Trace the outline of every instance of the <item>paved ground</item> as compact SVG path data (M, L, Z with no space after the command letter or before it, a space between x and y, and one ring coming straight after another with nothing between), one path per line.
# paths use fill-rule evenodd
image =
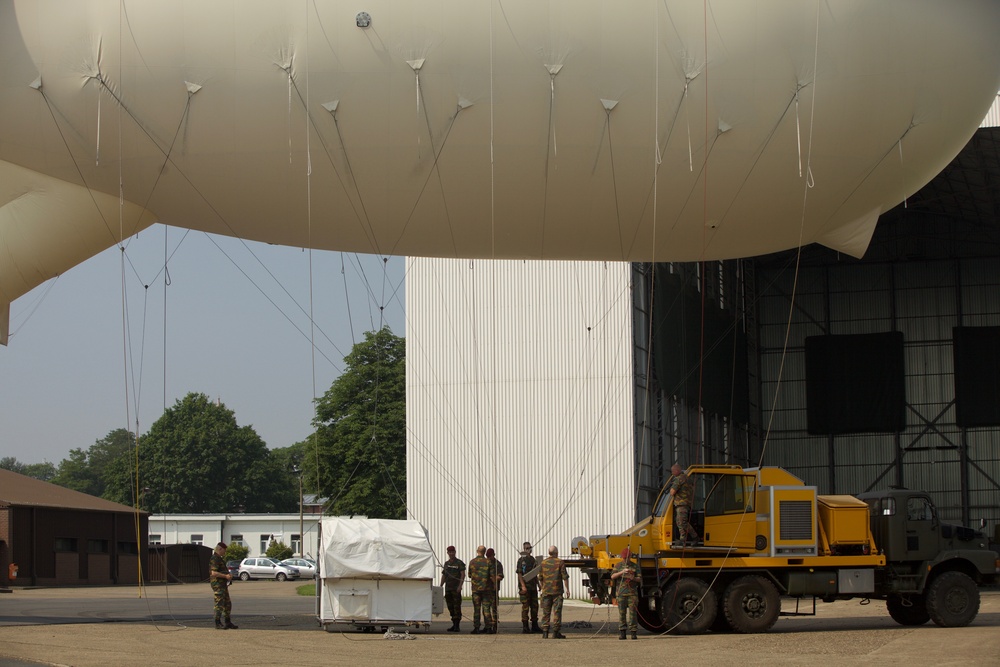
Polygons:
M543 640L537 635L520 635L519 608L514 602L501 605L501 633L495 636L470 636L467 621L461 635L444 632L450 622L437 620L429 631L410 641L388 641L379 634L322 632L316 621L313 598L295 596L296 584L260 581L233 584L234 619L242 629L222 632L212 629L210 588L205 584L147 587L141 595L136 587L18 590L0 596L0 666L47 664L81 666L213 664L239 665L280 664L298 665L467 663L573 665L601 662L663 664L681 658L685 664L714 665L929 665L1000 665L1000 592L984 592L980 614L970 628L942 629L930 624L917 628L901 627L890 620L881 601L861 606L857 600L818 605L816 617L782 617L771 632L763 635L710 634L692 637L651 635L640 630L639 641L618 642L615 628L617 609L578 603L569 604L564 611L566 641Z

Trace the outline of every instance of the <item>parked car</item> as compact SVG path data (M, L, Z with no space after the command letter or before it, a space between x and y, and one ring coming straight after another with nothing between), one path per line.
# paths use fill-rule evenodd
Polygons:
M239 578L244 581L254 578L271 578L281 581L288 579L299 579L300 573L297 568L283 564L275 559L264 557L251 557L243 560L239 567Z
M235 560L231 560L226 563L228 570L229 574L234 578L239 577L239 569L241 562Z
M289 558L281 561L281 563L287 565L298 568L302 577L314 577L318 576L318 566L316 562L310 559L300 558Z

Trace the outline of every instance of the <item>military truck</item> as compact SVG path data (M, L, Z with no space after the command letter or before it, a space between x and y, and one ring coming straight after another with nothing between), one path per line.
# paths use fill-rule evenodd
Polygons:
M930 620L942 627L967 626L978 614L981 586L995 584L1000 573L1000 558L981 531L943 523L927 493L898 488L856 495L822 495L785 470L773 467L743 468L736 466L700 465L686 470L695 493L690 520L701 539L684 544L675 533L669 479L654 505L652 514L621 534L574 538L568 566L580 568L594 603L610 604L616 592L609 575L627 546L639 568L638 622L648 631L695 634L710 630L755 633L768 631L782 613L781 597L796 598L795 610L784 614L810 614L802 600L811 600L813 614L818 601L856 598L885 600L889 615L901 625L922 625Z

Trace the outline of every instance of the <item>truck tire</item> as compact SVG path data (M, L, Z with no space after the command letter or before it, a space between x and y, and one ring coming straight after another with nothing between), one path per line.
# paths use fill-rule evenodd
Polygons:
M979 612L980 596L976 583L968 576L962 572L950 571L941 574L934 579L927 590L926 599L926 608L931 620L940 627L964 627L973 621Z
M890 594L886 600L886 608L892 619L903 626L918 626L927 623L930 619L927 609L925 600L923 596L916 595Z
M735 580L726 590L724 594L723 607L730 626L738 633L748 634L765 632L773 626L780 614L780 596L775 586L769 579L755 575L748 575Z
M703 581L690 577L677 580L666 588L661 599L661 612L664 630L671 633L688 635L704 633L710 629L715 619L718 607L717 596Z
M721 634L730 634L734 632L733 628L730 625L725 613L725 598L723 595L718 601L718 607L715 619L710 629L712 633Z
M665 630L659 610L650 609L650 598L640 595L637 600L637 623L646 630L652 633L661 633Z

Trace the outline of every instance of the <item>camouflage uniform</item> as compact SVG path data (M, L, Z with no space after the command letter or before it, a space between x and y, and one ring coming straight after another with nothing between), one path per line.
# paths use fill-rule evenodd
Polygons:
M699 539L697 533L690 524L690 515L694 494L694 484L685 473L680 473L673 481L670 488L675 491L673 498L673 503L675 515L675 523L678 533L678 537L681 542L686 542L688 534L693 536L695 540Z
M565 564L562 560L557 557L550 556L542 561L538 577L541 594L541 603L542 629L544 633L549 633L551 617L551 628L555 633L559 633L561 629L561 616L563 600L563 596L566 590L565 586L568 582L568 575Z
M211 578L210 583L214 597L214 615L217 622L224 618L227 623L230 621L231 611L231 601L228 588L229 583L226 579ZM224 558L213 552L209 565L210 572L216 572L228 575L228 568Z
M470 580L474 610L473 617L474 632L480 628L481 613L487 629L492 628L495 618L494 604L495 600L495 591L493 583L490 561L483 556L477 556L471 560L468 566L468 575Z
M462 620L462 603L461 586L466 569L466 564L455 556L444 563L442 569L445 593L445 599L452 621L456 624Z
M523 624L532 623L537 625L539 604L538 599L537 577L530 580L525 580L526 592L521 592L520 587L520 581L518 584L519 598L521 605L521 619ZM516 572L520 577L524 577L527 573L535 568L537 564L536 560L531 554L525 554L520 557L516 565Z
M627 572L617 579L617 599L620 620L619 625L619 631L623 633L627 630L632 633L637 633L638 567L629 560L623 560L614 567L612 574L627 570Z
M499 620L499 608L498 610L500 582L504 579L504 569L502 563L494 557L489 559L490 551L487 551L487 558L489 565L489 570L490 582L492 586L489 597L489 606L486 610L485 614L484 623L485 627L496 633ZM489 620L492 615L492 622Z

